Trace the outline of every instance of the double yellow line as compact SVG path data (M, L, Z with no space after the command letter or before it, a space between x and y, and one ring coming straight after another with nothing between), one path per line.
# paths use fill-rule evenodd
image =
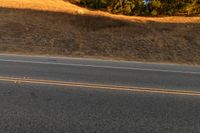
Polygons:
M162 89L150 88L141 87L123 86L109 85L105 84L96 84L88 83L70 82L61 81L51 80L41 80L37 79L23 78L5 77L0 77L0 81L10 82L19 83L25 83L36 84L51 85L60 86L77 87L87 88L98 89L114 90L123 91L137 92L154 93L166 94L181 95L199 96L200 96L200 91L195 91L177 90Z

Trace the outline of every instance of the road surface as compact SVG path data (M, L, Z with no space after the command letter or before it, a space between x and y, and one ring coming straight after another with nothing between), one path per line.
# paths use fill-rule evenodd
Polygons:
M75 133L142 133L195 133L200 132L200 67L194 66L132 62L118 61L108 61L89 59L54 57L5 55L1 54L0 59L0 132L11 133L33 132L34 133L42 132Z

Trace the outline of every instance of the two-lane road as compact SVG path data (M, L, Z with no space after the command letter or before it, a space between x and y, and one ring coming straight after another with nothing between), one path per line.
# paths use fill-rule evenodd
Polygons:
M44 57L34 57L18 56L4 55L0 55L0 76L13 77L27 77L35 79L59 80L64 81L68 81L90 83L95 83L117 85L121 85L139 87L156 88L169 89L192 90L199 90L200 86L200 67L184 66L160 64L151 64L131 62L119 62L85 59L62 58Z
M117 61L107 61L90 59L72 58L33 56L0 55L0 132L11 133L33 132L36 133L40 132L77 133L169 133L200 133L200 67L196 66L172 65L133 62Z
M199 90L200 86L200 67L184 66L160 64L152 64L128 62L107 61L86 59L63 58L43 57L33 57L5 55L0 55L0 76L13 77L26 77L28 78L39 79L69 81L77 82L107 84L114 85L118 85L139 87L156 88L167 89L190 90Z

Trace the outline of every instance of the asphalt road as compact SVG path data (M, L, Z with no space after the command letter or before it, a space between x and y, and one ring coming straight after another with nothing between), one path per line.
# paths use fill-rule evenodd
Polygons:
M105 84L118 85L132 86L141 87L160 88L165 89L190 90L199 90L200 86L200 67L184 66L171 65L161 64L149 64L134 62L118 62L97 60L85 59L62 58L44 57L35 57L4 55L0 55L0 76L17 77L22 77L38 79L58 80L67 81Z
M186 95L145 92L141 92L127 91L122 88L118 90L101 89L97 87L92 88L82 87L75 87L45 84L25 83L20 83L1 80L0 83L0 132L7 133L43 133L47 132L58 133L200 133L200 96ZM133 62L105 61L99 60L50 57L35 57L8 55L0 55L0 77L9 77L37 79L43 80L85 83L94 83L121 86L129 86L147 88L155 88L174 90L200 91L200 67L177 65L157 64Z

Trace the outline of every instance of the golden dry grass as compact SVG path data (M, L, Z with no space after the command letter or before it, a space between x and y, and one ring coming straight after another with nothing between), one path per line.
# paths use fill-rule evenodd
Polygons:
M80 7L72 4L68 2L65 2L68 0L0 0L0 7L14 8L23 9L30 9L46 11L61 12L65 12L69 13L76 14L80 12L84 12L84 14L95 16L98 15L112 18L116 19L132 21L134 22L137 21L143 22L152 21L158 22L177 23L199 23L200 21L200 17L180 17L182 16L176 17L140 17L132 16L116 15L105 12L99 11L92 11L85 8Z
M190 63L195 64L200 64L200 17L160 17L156 18L148 17L133 17L118 15L114 15L100 11L91 11L71 4L62 0L0 0L0 52L15 52L33 54L48 54L74 56L86 56L101 57L130 60L140 60L162 62Z

